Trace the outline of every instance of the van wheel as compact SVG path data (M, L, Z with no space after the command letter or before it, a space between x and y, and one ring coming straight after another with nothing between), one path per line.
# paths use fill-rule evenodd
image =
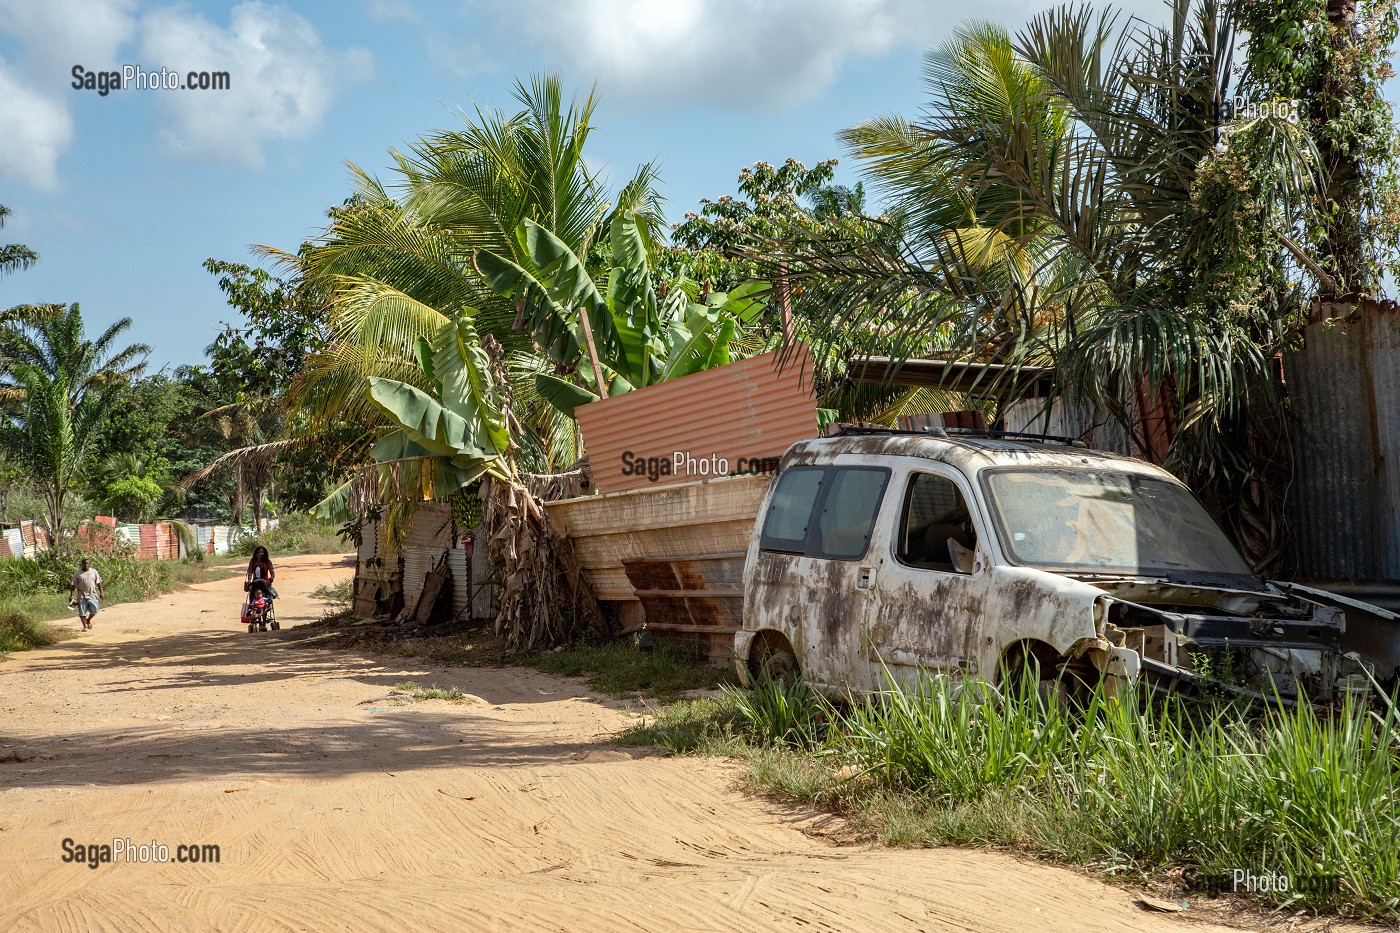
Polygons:
M780 651L769 655L763 662L760 669L760 680L764 682L777 683L789 686L799 680L801 675L800 666L797 659L793 653L785 651Z
M1034 689L1045 706L1062 706L1068 699L1084 705L1092 693L1095 672L1082 663L1064 658L1042 643L1019 644L1008 650L1003 657L1000 684L1003 691L1017 694L1030 687L1034 680Z

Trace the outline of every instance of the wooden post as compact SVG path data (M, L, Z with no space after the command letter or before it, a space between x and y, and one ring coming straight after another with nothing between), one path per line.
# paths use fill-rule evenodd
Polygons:
M608 395L594 341L591 325L585 308L580 306L578 310L586 348L592 367L595 378L595 383L600 399L608 399Z
M787 268L785 264L779 264L777 278L775 284L780 308L782 336L785 345L791 344L794 338L793 319L787 279Z

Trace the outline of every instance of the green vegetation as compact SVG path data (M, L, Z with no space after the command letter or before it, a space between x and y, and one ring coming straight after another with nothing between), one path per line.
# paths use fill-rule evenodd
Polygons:
M33 250L22 244L6 244L0 246L0 278L15 271L19 271L29 267L38 259ZM4 226L6 220L13 212L7 207L0 203L0 229Z
M234 544L230 553L250 557L257 546L265 546L275 562L280 557L307 554L332 554L343 553L352 549L333 526L313 519L305 513L295 512L282 516L276 527L259 534L244 534Z
M233 575L234 571L215 566L215 562L193 559L157 561L136 558L129 549L118 546L113 554L89 554L72 539L65 539L58 546L35 557L0 560L0 626L4 629L2 653L52 643L53 629L43 624L48 621L75 618L68 604L68 587L82 557L87 555L106 583L106 597L101 601L104 608L121 603L143 601L185 585L220 579Z
M679 646L662 646L645 652L628 643L616 642L599 646L582 645L555 651L531 651L519 653L511 658L511 663L537 668L548 673L571 677L586 677L590 688L619 698L644 694L650 698L667 699L688 691L711 689L736 682L732 672L702 665L693 652Z
M322 585L311 592L310 597L328 602L341 609L347 608L352 604L354 596L353 591L354 583L353 579L347 579L334 584Z
M58 634L53 627L15 610L6 608L0 603L0 659L10 652L27 650L54 644L58 639Z
M86 477L98 438L114 400L143 368L148 346L137 344L118 349L116 341L132 323L130 317L117 321L94 340L87 339L79 306L16 307L0 314L0 446L42 497L47 528L56 537L61 533L69 513L69 502Z
M457 688L441 688L436 686L424 687L412 681L397 684L395 689L411 694L415 700L430 700L437 699L455 702L461 702L465 700L467 695Z
M929 678L911 690L897 688L837 705L798 685L766 684L750 692L727 688L720 698L675 704L623 735L623 742L658 745L678 754L738 755L748 760L746 782L751 789L844 812L858 829L892 845L1009 845L1051 859L1151 881L1186 867L1205 889L1230 891L1232 869L1289 876L1293 890L1259 897L1366 918L1400 919L1400 725L1394 705L1376 713L1349 699L1333 710L1200 706L1179 702L1110 701L1096 693L1083 710L1041 700L1034 689L1003 697L979 682Z

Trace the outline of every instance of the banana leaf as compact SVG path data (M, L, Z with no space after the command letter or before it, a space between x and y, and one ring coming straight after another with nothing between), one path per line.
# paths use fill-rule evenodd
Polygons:
M607 301L617 333L620 358L607 361L634 385L645 386L655 382L659 361L667 355L646 245L634 213L621 212L613 216L610 231L613 267L609 276Z
M475 426L480 447L494 455L504 454L511 443L490 371L490 360L482 346L471 319L460 317L443 325L435 336L431 369L439 388L439 396L444 406Z
M422 390L408 384L380 377L370 377L369 400L390 418L400 424L410 439L437 456L451 457L466 453L474 453L480 456L494 456L498 451L487 449L478 425L450 410Z
M569 416L573 417L578 406L599 400L599 395L586 388L578 386L559 377L546 373L536 373L534 380L537 392L556 409Z
M487 249L476 253L476 264L492 291L504 297L515 299L536 340L556 362L571 364L579 357L582 339L577 322L578 308L586 310L599 356L611 360L617 357L619 348L611 314L606 301L587 272L582 262L562 240L532 220L521 221L514 234L522 255L528 259L532 270Z

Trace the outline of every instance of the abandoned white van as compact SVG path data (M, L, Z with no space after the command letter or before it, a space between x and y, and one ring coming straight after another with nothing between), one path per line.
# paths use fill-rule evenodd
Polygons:
M743 627L734 640L740 677L798 675L828 691L883 689L888 672L908 683L924 672L964 673L992 681L1034 658L1043 677L1109 675L1116 684L1144 677L1158 690L1189 690L1208 678L1231 690L1325 702L1342 690L1363 690L1372 677L1393 683L1400 660L1400 617L1380 608L1302 586L1261 580L1187 488L1162 468L1067 441L983 431L937 430L920 433L849 427L839 436L799 442L788 450L762 504L745 562Z

